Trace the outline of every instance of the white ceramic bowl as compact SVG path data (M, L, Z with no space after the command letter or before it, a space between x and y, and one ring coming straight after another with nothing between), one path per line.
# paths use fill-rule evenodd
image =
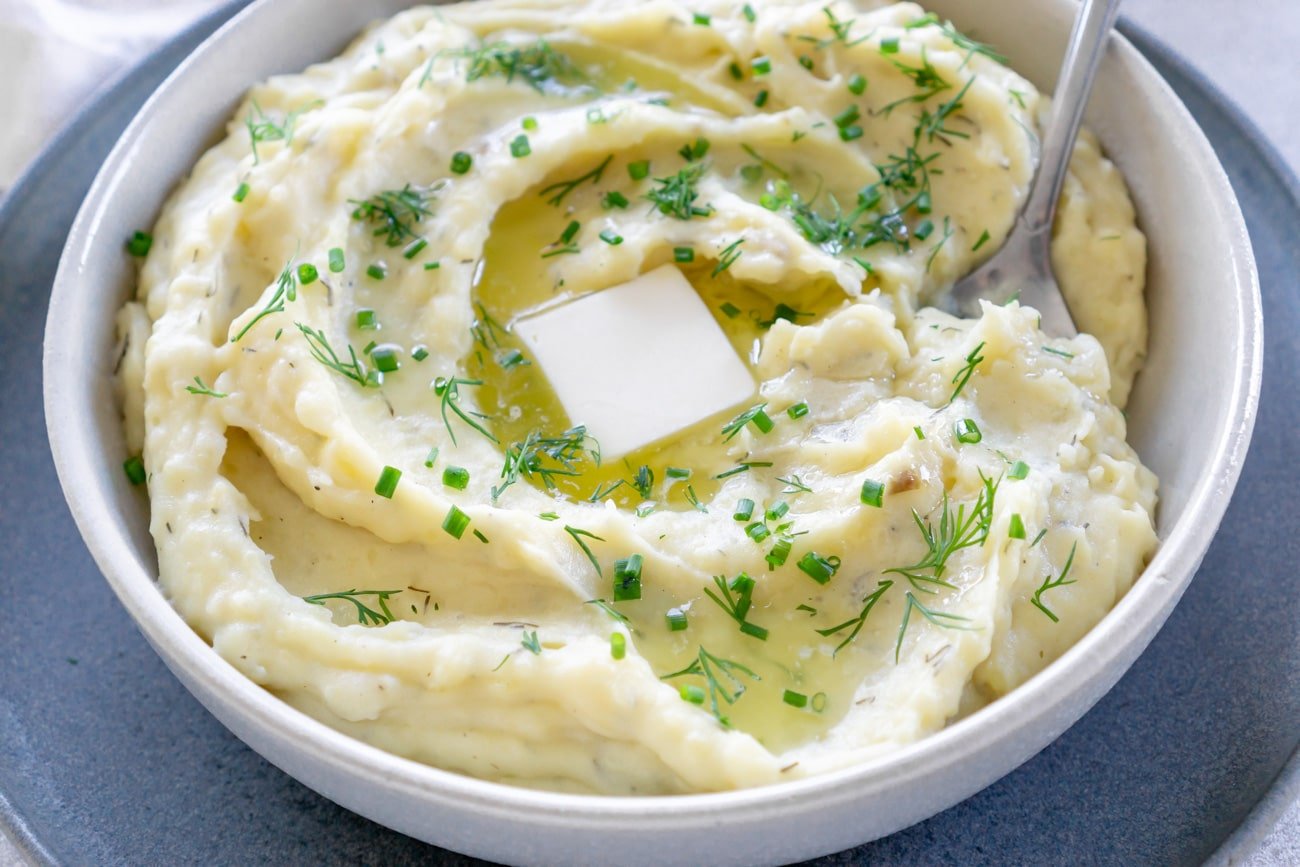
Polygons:
M1113 685L1150 641L1192 578L1228 504L1252 431L1261 372L1260 300L1249 240L1231 188L1206 139L1174 94L1130 44L1117 36L1106 56L1087 120L1129 181L1149 243L1150 356L1129 404L1130 440L1160 478L1159 551L1137 584L1106 618L1062 658L1017 691L943 731L881 760L828 775L760 789L708 795L618 799L529 791L467 778L396 757L336 732L285 705L229 666L181 620L160 593L143 499L124 479L121 422L110 381L114 313L130 291L134 270L120 248L133 229L151 225L164 198L213 140L251 83L334 56L367 23L410 4L405 0L321 4L320 0L260 0L207 41L160 88L125 132L95 181L71 232L54 287L45 337L45 400L50 439L64 492L91 552L147 639L194 695L251 748L326 797L392 828L461 852L516 863L619 863L768 863L805 858L849 847L907 826L963 799L1010 771L1057 737ZM993 42L1039 87L1050 91L1076 6L1069 0L930 0L929 7L979 38Z

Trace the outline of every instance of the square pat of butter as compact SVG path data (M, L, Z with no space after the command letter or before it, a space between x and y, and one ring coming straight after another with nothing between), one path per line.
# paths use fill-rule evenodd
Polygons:
M655 442L753 397L755 380L698 294L677 268L666 265L626 283L581 298L515 323L514 329L548 379L573 424L582 424L598 440L605 458L618 457Z

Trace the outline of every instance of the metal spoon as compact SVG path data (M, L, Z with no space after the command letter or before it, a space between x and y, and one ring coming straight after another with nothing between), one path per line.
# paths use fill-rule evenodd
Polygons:
M1057 84L1050 118L1042 141L1040 161L1024 206L1003 247L983 265L959 281L951 291L948 308L965 317L980 316L980 299L1001 303L1018 296L1021 303L1040 311L1043 329L1057 336L1075 336L1077 330L1053 272L1050 255L1051 232L1057 203L1092 84L1121 0L1083 0L1083 7L1074 27Z

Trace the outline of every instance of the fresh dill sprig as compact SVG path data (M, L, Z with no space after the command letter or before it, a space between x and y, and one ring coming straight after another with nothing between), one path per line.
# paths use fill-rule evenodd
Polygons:
M408 183L400 190L383 191L366 200L348 200L355 207L351 215L354 220L370 223L374 227L373 235L377 237L384 236L387 246L396 247L419 237L413 226L432 214L429 205L439 186L425 188L413 187Z
M696 658L685 668L660 677L664 680L685 676L699 676L704 678L713 715L724 727L730 727L730 720L723 715L718 702L720 697L726 704L732 705L744 695L746 688L740 674L761 682L761 677L743 664L715 656L700 645ZM704 695L700 694L697 702L695 694L685 687L681 691L683 698L699 704L703 703Z
M493 500L498 499L503 492L521 478L540 479L545 488L553 491L556 487L555 477L572 477L579 474L576 465L580 460L590 459L597 468L600 464L600 450L598 442L588 434L585 426L580 425L569 429L556 436L546 436L539 430L531 431L524 440L513 443L507 450L500 477L503 481L491 490Z
M797 474L787 478L779 478L776 480L788 486L780 493L785 494L812 493L813 489L806 485Z
M1045 577L1043 583L1035 592L1031 601L1034 605L1055 623L1059 623L1059 617L1042 602L1042 594L1055 588L1077 583L1074 579L1067 580L1075 555L1077 547L1077 541L1072 546L1071 550L1061 574L1055 580L1049 575Z
M368 371L358 358L354 348L348 343L349 362L342 361L331 345L323 331L314 329L302 323L295 323L308 342L313 357L320 363L363 387L379 387L378 375L373 371Z
M250 111L244 122L249 134L255 165L260 163L259 144L265 142L282 141L287 145L292 142L296 122L300 115L319 104L315 102L287 113L281 122L277 123L261 109L256 100L252 100Z
M356 608L359 625L384 625L396 619L386 603L389 598L401 592L401 590L353 590L313 595L302 597L306 603L324 606L327 600L346 600ZM361 601L361 597L374 597L378 606L378 611Z
M967 509L967 504L963 504L954 512L946 489L941 502L939 524L937 530L929 520L925 520L913 509L913 517L927 547L925 555L913 565L886 569L885 573L902 575L918 591L933 593L933 588L925 585L936 585L953 589L953 585L942 578L951 555L966 548L982 546L987 539L992 521L994 500L999 483L980 473L982 489L975 502Z
M589 497L588 501L593 503L602 502L610 496L619 488L627 484L625 480L621 479L617 479L597 486L597 487Z
M697 163L683 168L673 175L653 179L655 186L642 197L652 202L660 213L681 220L709 216L714 210L711 205L702 207L695 204L698 197L697 185L707 168L707 164Z
M442 420L454 445L457 444L455 433L447 413L449 409L466 424L494 443L499 442L482 424L479 420L489 418L484 414L473 410L467 411L460 406L460 386L474 387L483 385L482 381L453 376L451 377L436 377L433 387L435 394L440 397Z
M215 398L224 398L228 396L226 393L216 391L205 384L199 376L195 376L194 381L195 385L185 387L188 392L194 395L198 395L207 396Z
M711 272L711 277L716 277L723 272L729 269L741 256L744 252L740 249L746 240L742 237L733 242L725 247L720 251L718 260Z
M947 144L949 138L970 139L969 133L949 128L946 121L963 106L963 99L976 79L972 76L954 97L940 104L933 113L925 108L920 116L918 127L928 142L932 142L937 138Z
M851 29L857 19L849 19L845 21L838 19L831 8L827 6L822 10L828 21L828 26L836 40L841 41L846 47L851 47L866 41L874 34L874 30L855 40L850 39Z
M603 570L597 558L590 547L582 538L585 537L599 541L605 541L603 538L589 531L565 524L563 529L579 547L596 570L599 576L603 577Z
M544 39L528 45L516 45L503 41L482 44L452 52L451 56L467 59L469 63L466 75L466 82L473 82L486 77L502 77L509 83L518 78L540 93L584 83L587 77L579 67L566 55L556 50ZM429 79L434 56L426 69L420 85Z
M964 67L975 54L980 54L998 63L1005 64L1009 62L1007 57L996 51L991 45L979 42L963 34L955 28L951 21L946 21L938 27L955 46L966 51L967 55L960 66Z
M582 176L569 180L557 182L546 187L539 191L539 196L548 196L546 203L555 206L559 206L567 195L586 182L591 182L593 185L599 183L605 169L614 158L611 153L596 167Z
M688 484L685 490L685 497L687 501L694 509L703 513L708 513L708 509L700 500L694 489L693 485Z
M629 622L629 618L612 607L610 603L603 599L587 600L584 604L594 605L611 617L620 622Z
M752 607L752 598L756 583L753 578L742 572L729 582L723 575L714 576L713 580L718 590L717 594L710 588L704 588L705 594L728 614L739 626L742 633L761 640L767 640L769 633L768 629L749 622L747 616Z
M874 607L894 584L893 580L882 580L872 593L865 598L863 607L858 616L835 626L825 629L816 630L821 636L830 637L852 626L851 632L836 647L832 654L835 655L857 637Z
M575 254L579 252L579 247L575 241L582 224L576 220L571 220L556 241L552 242L547 250L540 255L544 259L565 254Z
M542 649L538 636L537 631L533 630L532 632L525 631L521 640L521 645L535 655L541 655Z
M943 234L939 241L935 244L927 257L926 263L925 272L929 273L936 257L940 251L952 237L954 233L951 223L950 217L945 216L943 226Z
M981 341L965 358L965 364L950 381L956 385L948 401L949 405L957 398L973 375L978 365L985 359L980 353L986 344L985 341Z
M286 302L292 302L296 300L298 285L298 279L291 259L284 267L277 279L276 290L260 312L240 330L229 342L237 342L258 322L265 317L284 310Z
M646 465L641 465L637 470L630 484L637 492L641 499L646 500L651 499L655 475L652 469Z
M774 427L774 423L765 411L767 403L762 403L749 408L732 419L723 427L721 432L725 435L724 442L730 441L748 424L752 423L761 433L769 433Z
M929 621L939 627L949 629L970 629L974 627L961 625L970 620L966 617L930 609L920 602L911 591L907 591L905 607L897 637L895 649L895 664L899 661L902 645L909 623L911 613L914 609L918 611Z
M897 106L907 103L922 103L944 91L951 89L952 85L942 76L937 68L929 61L924 46L922 46L919 67L894 58L890 62L901 72L913 82L919 92L895 100L886 105L881 111L887 116Z

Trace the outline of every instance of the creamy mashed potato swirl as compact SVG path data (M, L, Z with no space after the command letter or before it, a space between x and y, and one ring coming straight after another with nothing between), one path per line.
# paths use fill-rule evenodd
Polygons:
M930 306L950 284L999 248L1033 174L1042 97L994 53L910 3L490 1L410 10L365 32L338 59L258 85L160 213L135 299L119 315L127 438L145 463L163 590L187 621L245 675L313 717L390 751L454 771L520 785L607 794L697 792L769 784L862 762L928 735L1028 680L1084 635L1130 586L1155 548L1156 481L1126 442L1122 408L1145 351L1144 245L1123 180L1087 132L1080 138L1057 223L1052 254L1083 335L1066 341L1042 333L1032 308L986 305L981 319L958 320ZM519 316L628 281L666 263L681 268L754 373L753 400L642 451L597 462L598 445L563 410L511 331Z

